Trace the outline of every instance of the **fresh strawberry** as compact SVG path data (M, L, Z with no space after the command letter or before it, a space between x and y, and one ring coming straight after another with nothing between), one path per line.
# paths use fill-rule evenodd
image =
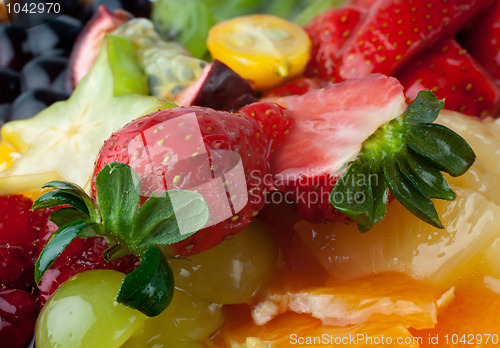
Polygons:
M406 64L396 76L405 88L406 95L410 100L414 100L420 90L432 90L438 98L445 98L446 108L478 117L497 114L500 108L500 89L496 86L494 81L485 69L479 64L453 39L447 39L437 44L427 51L420 54Z
M272 157L272 170L275 176L274 185L288 198L294 199L302 216L313 221L336 220L346 220L339 212L356 221L362 231L366 231L384 216L390 191L407 209L423 220L437 227L443 227L429 198L454 199L454 194L446 183L440 171L446 171L455 176L463 174L474 161L474 154L465 141L447 128L432 123L443 105L430 91L421 92L413 104L407 107L402 87L396 79L378 74L374 74L364 79L352 79L301 95L278 98L273 101L286 108L294 124L290 133Z
M276 97L283 97L293 95L302 95L312 90L321 88L321 84L312 78L303 77L299 77L285 84L272 89L268 91L264 94L263 98Z
M500 1L495 1L493 6L486 11L472 26L465 31L462 43L471 55L475 59L491 74L496 81L497 86L500 86Z
M362 11L355 8L334 8L315 17L305 28L312 42L312 47L311 58L306 68L305 76L318 77L327 81L335 81L342 47L354 31L363 16ZM290 93L294 95L299 93Z
M279 141L288 128L283 109L275 105L262 103L245 110L251 110L250 114L233 114L200 107L181 107L161 111L136 120L114 133L110 139L106 141L96 161L92 187L95 196L95 178L107 163L120 162L131 166L139 176L143 195L162 192L168 189L197 189L204 197L210 208L210 221L215 224L201 230L188 238L170 246L172 254L189 255L201 252L214 246L246 227L264 205L263 195L271 184L262 179L269 175L270 167L269 158L274 142ZM237 182L224 188L215 185L223 176L226 182L232 179ZM244 173L240 183L236 174L242 169ZM236 166L239 159L244 168Z
M26 291L20 290L14 290L4 290L0 291L0 340L2 347L17 348L26 348L34 336L35 325L39 311L39 304L35 297Z
M372 73L381 73L387 75L393 75L402 65L416 54L428 48L440 39L448 37L454 34L459 30L480 11L490 4L491 0L463 0L429 1L423 2L419 0L383 0L376 2L356 31L349 39L343 48L338 70L338 74L341 79L366 76Z
M112 269L125 273L129 273L135 269L139 260L131 255L128 255L111 262L106 262L101 253L109 247L104 239L99 237L91 237L84 239L76 239L71 242L61 255L54 263L51 269L46 272L42 278L39 285L40 298L43 302L47 301L50 296L63 282L79 273L96 269ZM41 235L41 240L47 241L53 233L57 230L57 226L53 222L48 221Z

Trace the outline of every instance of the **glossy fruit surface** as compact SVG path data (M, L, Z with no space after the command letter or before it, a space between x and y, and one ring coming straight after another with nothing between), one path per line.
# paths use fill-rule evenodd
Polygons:
M63 347L67 348L90 347L119 347L143 324L147 317L137 311L116 302L115 298L125 275L119 272L107 270L97 270L83 273L67 281L44 306L38 319L36 333L36 347L43 348Z
M217 330L222 324L224 319L220 305L202 301L181 290L176 290L172 301L165 311L160 314L159 316L147 319L142 328L137 331L123 346L123 348L144 348L191 347L189 346L198 347L196 341L201 341Z
M53 90L62 93L66 93L70 92L65 87L64 82L68 58L55 56L54 57L48 56L50 57L41 57L34 59L24 66L21 72L21 79L23 90L44 89Z
M269 283L276 271L278 256L278 249L267 227L255 219L250 225L230 239L209 250L186 259L174 259L169 261L174 273L176 286L185 290L197 298L210 302L225 304L246 303Z
M272 149L275 145L273 137L284 134L290 125L285 112L278 106L260 102L268 108L262 113L256 113L252 116L240 114L236 114L199 107L180 107L159 111L133 121L113 134L104 144L96 160L92 182L93 197L95 194L95 179L99 171L109 162L120 162L130 165L137 173L141 182L141 189L143 196L152 192L160 193L169 189L197 189L203 196L210 208L210 218L213 222L190 237L170 246L170 254L184 256L197 254L209 249L246 227L252 219L265 204L263 194L269 183L260 178L269 173L269 158ZM229 201L224 187L219 185L220 178L226 175L230 178L230 184L227 192L231 192ZM261 128L258 120L265 120L269 122L268 127ZM271 107L277 108L275 113L264 113ZM276 118L275 128L270 120Z
M257 90L262 91L272 88L301 73L304 69L309 58L311 43L304 30L292 23L280 18L268 15L254 15L250 16L239 17L217 24L210 30L207 45L213 58L222 61L244 78L251 82Z
M2 92L0 95L0 105L6 103L10 103L14 101L14 100L20 92L20 77L19 73L11 69L5 68L0 67L0 89Z
M24 43L26 39L26 32L21 28L8 25L0 25L0 67L7 67L15 70L19 70L32 58L32 54Z
M35 324L39 311L39 304L34 296L27 292L22 290L0 290L0 339L2 346L12 348L25 348L30 342L34 334Z

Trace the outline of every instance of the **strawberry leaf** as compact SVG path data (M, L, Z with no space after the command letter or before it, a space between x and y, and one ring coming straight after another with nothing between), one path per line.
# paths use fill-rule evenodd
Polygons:
M405 112L405 118L406 122L411 123L424 123L431 122L435 121L438 116L440 111L444 106L444 101L437 99L433 93L429 91L420 91L417 96L413 103L409 105Z
M67 224L61 227L57 230L44 248L39 256L35 265L35 282L38 284L46 271L72 241L87 228L91 228L95 223L87 220L83 220L79 221L75 221Z
M200 194L192 191L178 190L170 190L157 197L150 197L140 208L137 212L133 220L132 235L129 241L130 247L139 253L151 245L158 244L166 245L178 242L187 238L196 232L204 226L208 220L209 216L209 209L207 203Z
M138 310L150 317L158 316L169 304L173 296L174 286L174 280L172 271L162 251L157 246L150 246L145 252L140 266L135 270L126 276L123 281L117 297L117 301L130 307Z
M389 192L389 188L384 178L382 168L377 169L373 170L373 174L370 175L372 187L373 197L373 206L372 225L378 222L385 216L388 198Z
M433 168L417 157L413 157L408 154L397 159L398 165L405 177L419 187L420 190L426 195L431 198L443 199L452 201L456 198L456 194L451 189L443 176L439 170Z
M88 216L79 210L72 207L63 207L56 210L51 213L48 219L53 222L60 227L74 221L84 220L88 219Z
M97 197L105 230L111 232L119 238L126 241L130 238L132 231L131 227L134 214L135 214L140 200L140 188L139 179L136 173L127 165L122 163L113 162L106 165L97 175L96 182Z
M383 163L383 169L384 177L394 197L404 205L409 211L422 220L438 228L443 228L442 224L431 200L419 190L419 188L412 182L407 180L395 161L388 160Z
M53 190L45 193L36 199L32 205L32 209L37 209L48 208L63 205L70 205L83 213L89 218L89 211L83 199L71 191L65 190Z
M69 192L78 197L84 202L86 206L88 211L88 215L90 216L91 220L96 222L100 221L100 216L99 211L94 202L86 193L81 187L73 183L62 181L57 180L53 181L47 183L42 186L42 189L48 188L52 188L56 190L60 190L64 192Z
M456 133L444 126L437 124L419 124L411 126L408 138L408 146L411 150L424 158L437 169L444 171L453 176L459 176L465 173L472 164L475 158L474 152L465 140Z
M367 167L358 162L354 162L336 184L330 196L330 202L342 213L348 216L358 223L358 225L365 226L369 228L372 226L373 206L374 201L373 196L371 181Z

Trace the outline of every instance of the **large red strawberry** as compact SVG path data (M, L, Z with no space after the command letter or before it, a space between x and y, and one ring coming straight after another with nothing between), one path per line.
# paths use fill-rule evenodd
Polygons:
M287 109L293 121L293 127L284 142L276 151L272 159L272 169L275 176L275 185L284 195L295 200L302 216L313 221L346 219L339 212L356 221L362 230L367 230L384 216L389 192L409 210L423 220L437 227L443 227L429 198L454 199L454 194L446 183L440 171L446 171L456 176L465 172L474 160L474 154L465 141L447 128L432 123L443 105L430 91L421 92L414 102L407 107L402 86L395 78L375 74L363 79L352 79L301 95L278 98L273 101Z
M320 78L327 81L335 81L337 73L339 61L341 54L341 49L347 40L355 30L363 15L362 10L354 8L347 7L345 8L334 8L315 17L305 28L311 40L312 46L311 58L306 68L306 75Z
M203 229L192 236L171 246L172 253L182 255L195 254L211 248L244 228L264 205L263 196L271 183L261 180L270 174L269 156L272 150L289 128L289 123L282 108L272 104L256 103L242 114L235 114L199 107L182 107L160 111L132 122L112 135L102 148L95 165L94 179L106 164L113 162L120 162L130 165L139 175L143 194L155 192L162 192L169 189L196 189L203 195L209 206L212 225ZM241 179L238 183L239 161L242 165ZM224 181L225 187L218 185Z
M396 76L405 88L406 96L413 101L420 90L432 90L438 98L444 98L448 109L479 117L489 115L496 115L500 108L500 90L495 84L494 80L483 67L479 64L453 39L447 39L435 45L429 50L417 56L407 63Z
M372 73L394 74L402 65L416 54L428 48L442 38L448 37L456 33L473 17L492 2L488 0L458 0L436 1L406 0L382 0L375 3L370 9L367 15L356 31L349 39L343 48L338 70L339 77L343 79L366 76Z
M469 52L496 80L496 84L500 87L500 1L495 1L493 6L486 11L472 26L465 31L462 44Z

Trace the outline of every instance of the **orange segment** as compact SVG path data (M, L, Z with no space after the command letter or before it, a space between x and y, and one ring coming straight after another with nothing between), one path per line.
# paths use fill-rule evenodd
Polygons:
M431 330L410 330L414 335L423 338L422 348L433 348L438 347L443 348L472 347L476 348L493 347L498 347L500 344L500 317L498 314L500 311L500 295L482 285L482 279L479 277L474 277L465 284L456 288L455 297L451 303L438 314L438 322L435 328ZM429 343L429 335L435 339Z
M413 328L424 329L436 326L438 312L453 300L453 288L446 292L440 289L400 274L389 273L347 282L340 285L327 281L323 287L296 292L278 293L268 293L260 302L253 306L233 306L228 308L226 324L213 341L217 347L286 347L299 346L315 347L325 346L325 342L334 342L340 346L353 347L382 347L389 342L381 337L390 338L393 347L419 347L419 342L413 339L408 329ZM317 345L308 345L298 339L309 337L321 337ZM372 341L365 338L372 337Z
M341 284L326 284L320 287L305 289L299 291L275 292L268 291L263 299L255 305L252 311L252 318L258 324L264 324L279 314L290 311L302 314L309 314L316 318L321 319L324 324L343 326L359 324L369 321L380 323L385 323L390 326L395 324L407 327L422 328L432 327L435 325L438 308L441 304L449 302L453 297L453 288L446 292L442 290L401 274L392 273L373 276L346 282Z

